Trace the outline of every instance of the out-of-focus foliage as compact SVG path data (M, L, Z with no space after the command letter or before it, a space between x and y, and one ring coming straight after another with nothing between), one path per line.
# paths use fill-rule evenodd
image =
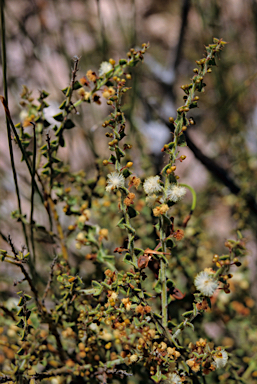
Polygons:
M17 199L11 172L3 109L0 136L0 172L1 176L0 229L1 264L0 347L1 382L23 380L27 382L125 382L129 384L147 382L187 382L254 383L257 375L256 357L257 311L256 203L257 141L255 132L256 99L257 7L256 0L204 1L97 0L87 1L7 1L5 11L9 110L19 136L12 140L23 216L17 209ZM204 87L198 71L203 70L203 63L195 63L213 36L220 36L229 43L221 54L215 55L216 66L204 78ZM211 298L195 294L194 277L201 271L212 266L217 272L214 280L220 278L220 287ZM151 209L141 184L136 190L137 176L143 180L162 173L163 182L167 178L166 192L160 191ZM189 192L182 201L170 203L165 194L172 184L188 184L196 190L197 202L193 215L188 215L192 206ZM226 367L219 370L215 359L223 357L225 347L229 357ZM199 98L189 100L192 90L191 84L196 84ZM177 111L178 106L193 103L196 108ZM181 146L179 156L175 151L176 136ZM182 315L186 311L185 317L194 329L184 323ZM140 48L143 41L150 41L150 50L147 45ZM213 272L209 270L209 278L213 283ZM165 313L165 294L169 304ZM144 58L144 64L133 66ZM21 163L21 147L24 152Z

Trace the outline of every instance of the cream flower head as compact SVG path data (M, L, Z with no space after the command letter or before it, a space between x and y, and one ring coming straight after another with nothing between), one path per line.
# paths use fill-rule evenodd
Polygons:
M113 172L107 176L107 182L106 191L109 192L114 191L112 190L118 189L125 186L124 185L125 179L123 175L115 171L116 172Z
M182 381L180 376L175 373L171 373L173 374L169 374L167 375L168 379L169 380L165 380L165 383L170 384L182 384Z
M171 201L176 202L180 201L184 196L186 194L186 190L184 187L174 184L167 188L166 195L167 199Z
M228 355L226 351L224 350L222 350L213 356L214 360L214 363L217 369L222 368L226 365L228 359Z
M100 66L99 71L99 75L101 76L107 73L113 69L112 63L111 65L109 62L105 61L101 63Z
M152 176L146 179L143 185L144 190L147 195L149 195L153 194L162 190L162 186L160 184L160 178L157 174L157 176Z
M214 293L215 291L218 287L218 282L215 278L214 280L213 274L212 274L207 271L201 271L196 277L194 282L197 290L198 290L205 296L211 297Z

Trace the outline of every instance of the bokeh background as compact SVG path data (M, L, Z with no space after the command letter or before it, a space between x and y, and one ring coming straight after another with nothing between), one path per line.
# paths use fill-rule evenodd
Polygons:
M144 64L132 70L131 91L127 94L124 105L133 147L131 154L137 174L143 176L159 173L165 161L161 148L171 137L168 118L176 115L176 109L183 104L181 85L189 83L195 63L204 54L204 46L211 43L213 37L222 38L228 43L211 74L206 77L205 93L200 95L199 108L192 110L191 115L196 123L187 132L188 147L182 149L181 154L187 155L187 159L177 167L181 182L194 186L197 193L197 207L187 230L189 252L194 253L195 262L202 266L209 266L214 253L225 253L224 241L228 238L235 238L237 229L241 231L247 243L248 254L240 271L235 274L235 284L238 288L238 296L231 299L224 295L220 310L224 309L230 299L230 318L239 319L241 330L231 321L227 332L223 331L226 318L216 321L215 313L206 326L206 334L217 339L227 337L226 343L236 346L246 365L249 357L236 341L236 332L240 333L240 341L248 339L252 349L249 355L256 356L256 338L253 331L257 323L256 307L257 293L257 205L256 201L257 173L257 89L256 85L257 69L257 1L253 0L194 0L48 0L7 0L6 5L6 25L9 104L14 122L18 123L22 118L23 109L20 103L20 93L24 84L33 91L33 95L36 99L42 89L50 93L46 114L50 122L63 98L61 89L69 85L74 56L80 57L78 78L84 76L89 68L97 72L102 61L124 57L129 49L149 41L151 46L145 57ZM102 123L110 111L104 102L100 105L83 105L75 119L77 127L66 138L66 146L59 155L75 171L84 170L88 176L95 175L95 157L104 158L106 151L106 139L103 133ZM10 217L10 212L16 209L16 198L10 165L4 113L0 108L0 229L2 237L11 234L19 248L23 243L19 226ZM23 196L23 211L28 214L30 205L30 180L23 163L19 164L20 157L19 150L15 147L15 154ZM38 209L35 216L43 225L47 222L42 210ZM185 211L191 205L187 198L180 208ZM1 284L2 291L8 288L4 279ZM180 217L180 211L174 208L174 216ZM0 237L0 247L5 248L5 242ZM60 217L65 226L66 217ZM6 272L1 263L2 272Z

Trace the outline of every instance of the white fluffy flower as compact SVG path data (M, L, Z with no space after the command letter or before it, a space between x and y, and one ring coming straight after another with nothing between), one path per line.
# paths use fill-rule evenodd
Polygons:
M101 76L107 73L112 70L113 66L109 62L105 61L101 63L100 66L99 71L99 75Z
M113 172L107 176L107 182L106 191L109 192L114 191L112 190L118 189L125 186L124 185L125 179L123 175L117 172Z
M182 383L181 377L175 373L170 374L168 376L168 380L165 382L168 384L168 383L171 384L178 384Z
M146 179L143 185L144 190L146 194L150 195L156 193L156 192L160 192L162 190L162 186L160 184L160 178L157 174L157 176L152 176Z
M216 354L213 356L215 364L215 365L217 369L222 368L227 364L228 356L227 352L225 350L221 350L223 351L220 351Z
M194 282L197 289L198 290L205 296L207 296L211 297L214 293L215 291L218 287L218 281L212 277L214 276L207 271L201 271L196 277Z
M177 202L183 198L186 192L186 190L184 187L174 184L168 188L166 192L166 196L168 200L170 200L174 202Z

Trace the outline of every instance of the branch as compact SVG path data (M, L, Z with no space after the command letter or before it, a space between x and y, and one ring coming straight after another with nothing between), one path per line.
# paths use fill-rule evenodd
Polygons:
M193 152L195 156L213 175L215 177L223 184L228 187L228 188L233 194L238 195L241 193L241 188L234 182L233 178L229 175L227 171L219 165L212 159L207 156L197 147L193 141L189 136L187 132L184 132L188 148ZM158 110L156 106L149 103L146 98L140 96L143 103L157 116L160 121L168 127L171 132L175 127L165 119ZM257 203L255 199L252 195L248 194L243 197L247 204L248 208L257 216Z

